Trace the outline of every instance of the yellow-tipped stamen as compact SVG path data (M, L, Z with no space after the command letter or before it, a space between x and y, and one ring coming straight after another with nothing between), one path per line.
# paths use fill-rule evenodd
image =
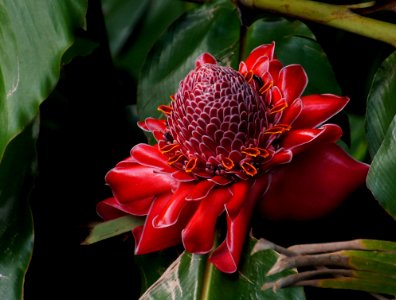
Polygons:
M251 164L247 162L243 162L241 165L242 168L247 175L252 176L256 175L257 173L257 169Z
M264 131L264 134L283 134L285 132L290 130L291 128L291 126L287 124L277 124L272 127Z
M270 153L267 149L261 148L256 148L260 151L260 155L259 155L260 157L267 158L270 154Z
M227 157L222 160L222 165L224 166L225 170L229 171L234 168L235 164L234 164L233 160Z
M249 156L258 157L256 156L260 155L260 150L257 148L245 148L240 152Z
M185 172L189 173L192 172L195 168L197 164L198 159L196 158L191 158L187 163L185 167Z
M282 111L288 107L288 104L286 100L285 99L281 99L283 100L280 100L278 104L277 104L271 108L270 113L271 114L277 113Z
M183 154L177 154L173 156L168 159L168 164L171 165L179 161L183 158L184 158Z
M248 72L244 74L245 80L249 83L251 83L253 79L254 75L255 74L251 71L248 71Z
M165 114L166 115L170 115L172 111L172 110L171 106L165 105L160 105L160 107L159 105L157 109L159 109L157 110Z
M174 95L171 95L169 96L172 102L176 101L175 100L175 99Z
M161 153L166 154L164 153L168 153L179 148L180 148L180 144L176 143L172 143L174 144L168 144L164 146L161 148L160 149Z
M271 87L272 89L273 83L273 81L271 80L266 82L265 82L261 88L259 89L259 93L262 94L263 94L269 90Z

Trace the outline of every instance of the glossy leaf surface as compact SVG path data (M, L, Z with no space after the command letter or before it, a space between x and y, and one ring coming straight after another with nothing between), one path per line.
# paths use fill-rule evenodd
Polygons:
M368 97L367 106L367 134L369 142L369 151L372 157L376 154L382 143L394 116L396 113L396 103L395 99L396 95L396 52L393 52L382 64L375 74Z
M263 291L261 289L262 285L269 279L273 280L275 277L266 278L266 274L278 258L278 254L272 250L266 250L257 252L253 254L252 252L257 240L251 239L244 252L239 271L234 274L228 275L220 272L211 265L207 263L206 256L198 255L194 255L184 252L163 274L159 280L150 287L140 299L184 299L188 300L199 299L260 299L287 300L292 299L296 300L305 299L302 288L289 288L280 290L275 292L271 290ZM284 276L291 273L289 270L276 276Z
M0 6L1 21L0 32L0 152L0 160L9 141L22 131L27 124L31 122L38 111L39 105L49 94L58 80L62 55L73 42L73 34L77 27L83 24L87 1L68 0L64 1L38 1L29 0L25 1L7 1Z
M136 227L144 224L144 218L135 217L130 215L127 215L116 219L96 224L92 228L90 233L87 237L82 243L84 245L88 245L115 236L128 232Z
M371 166L367 179L367 185L375 197L388 213L396 219L396 184L395 186L396 178L396 157L395 153L396 145L396 116L395 116L386 133L384 139L373 160Z
M33 182L33 176L36 169L35 154L35 143L37 136L37 121L33 126L31 125L21 134L10 143L0 165L0 272L0 299L22 299L24 278L25 273L29 263L32 252L33 240L33 223L28 201Z
M164 33L170 24L184 12L188 6L185 2L169 0L141 1L129 1L119 0L115 1L104 0L102 4L105 22L109 40L110 49L115 63L128 71L134 78L138 77L146 57L150 49L158 38Z

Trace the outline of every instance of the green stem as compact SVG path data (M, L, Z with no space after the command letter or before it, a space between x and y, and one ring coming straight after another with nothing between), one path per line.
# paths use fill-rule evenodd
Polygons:
M249 7L262 9L315 22L340 29L381 41L392 45L396 48L396 25L389 23L362 16L355 13L350 10L350 6L329 4L306 0L239 0L241 4Z

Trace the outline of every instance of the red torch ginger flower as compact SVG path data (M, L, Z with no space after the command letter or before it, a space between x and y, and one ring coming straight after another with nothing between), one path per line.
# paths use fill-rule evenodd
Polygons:
M130 157L122 161L106 175L106 180L113 192L113 197L100 202L97 207L99 213L105 220L128 214L147 217L144 225L133 230L136 243L136 255L164 249L182 242L186 250L192 253L211 253L209 259L221 271L231 273L236 271L252 213L256 206L265 217L273 218L305 219L319 217L334 209L347 195L364 182L369 167L353 159L334 143L342 136L342 129L334 124L322 124L344 108L349 99L329 94L302 96L308 80L304 69L299 65L283 66L275 57L273 43L255 48L237 70L224 66L218 65L214 57L206 52L197 59L195 68L182 81L169 106L162 104L159 108L165 115L165 120L149 118L139 124L141 128L152 133L157 141L156 145L139 144L132 149ZM215 249L213 243L217 218L222 214L226 215L227 229L225 240Z

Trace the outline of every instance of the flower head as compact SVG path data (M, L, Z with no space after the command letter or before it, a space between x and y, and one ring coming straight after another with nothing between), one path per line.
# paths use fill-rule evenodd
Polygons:
M253 208L257 206L263 215L269 218L285 218L304 219L318 217L334 209L350 192L363 183L369 167L354 160L334 143L342 136L342 129L334 124L322 124L345 107L349 99L329 94L302 96L308 80L304 69L299 65L283 66L274 54L274 43L257 47L239 67L239 71L217 64L216 59L206 52L197 59L195 68L180 83L178 91L172 96L170 105L162 105L158 108L166 117L162 120L151 118L139 123L141 128L152 133L157 141L156 145L139 144L132 149L130 157L121 162L107 174L106 179L113 192L113 197L98 203L98 212L105 220L125 214L147 215L145 224L133 230L136 243L136 253L141 254L159 250L182 242L186 250L193 253L211 253L210 260L219 270L230 273L236 271ZM222 214L226 214L227 230L225 240L213 251L213 242L217 218Z

